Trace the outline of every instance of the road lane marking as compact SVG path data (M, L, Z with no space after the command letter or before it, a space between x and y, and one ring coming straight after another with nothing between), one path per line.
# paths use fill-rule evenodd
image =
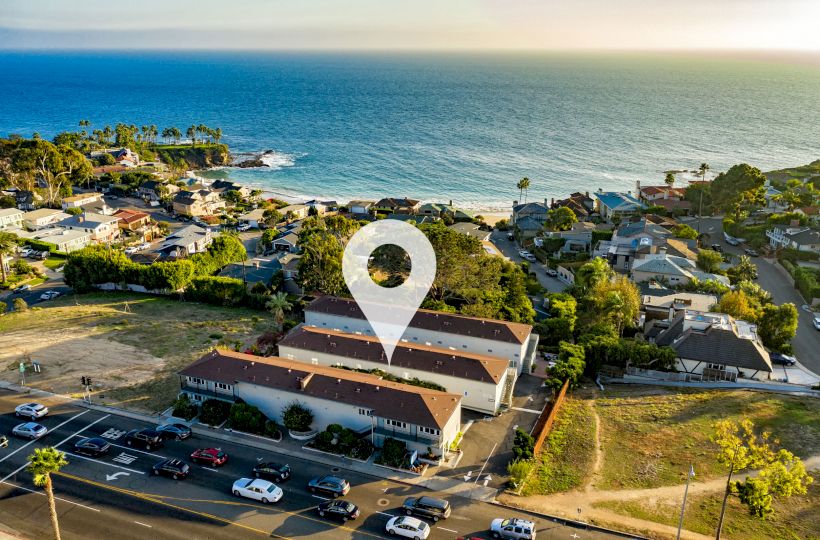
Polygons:
M476 477L475 483L477 484L479 479L480 479L481 475L489 460L492 456L498 444L499 443L495 443L490 453L484 462Z
M152 528L152 526L148 524L143 523L138 521L134 521L134 523L148 528Z
M456 534L459 533L456 531L451 529L438 526L435 528L442 530Z
M328 498L313 494L311 496L318 499L325 501L331 500Z
M125 471L132 472L137 474L144 475L144 472L128 468L110 463L100 460L70 452L64 452L68 455L85 460L86 460L121 469Z
M120 454L113 458L113 461L124 464L129 465L139 458L137 456L133 456L124 452L120 453Z
M0 483L6 484L15 488L39 495L46 496L45 492L34 490L5 480L1 480ZM59 500L64 502L78 506L100 513L102 510L95 508L79 503L70 500L55 496L55 500Z
M0 463L6 460L25 448L34 443L40 439L36 439L30 441L2 458L0 458ZM81 416L91 411L85 410L72 417L53 428L47 431L50 433L58 429L64 425Z
M374 513L377 513L386 516L391 517L391 518L396 516L393 514L387 513L385 512L377 511Z

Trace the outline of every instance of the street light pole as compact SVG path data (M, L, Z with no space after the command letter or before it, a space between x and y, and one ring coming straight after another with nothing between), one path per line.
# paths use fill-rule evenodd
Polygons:
M681 532L684 516L686 502L690 480L695 477L695 473L693 468L690 464L690 470L687 476L687 480L683 499L679 521L678 529L677 533L676 540L680 540Z

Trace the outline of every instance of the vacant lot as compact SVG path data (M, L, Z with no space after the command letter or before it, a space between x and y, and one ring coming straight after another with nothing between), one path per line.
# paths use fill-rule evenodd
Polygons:
M38 360L43 367L43 374L27 373L27 385L68 395L80 392L80 376L87 375L94 380L95 398L107 404L118 404L153 412L159 411L168 406L178 391L179 385L175 372L214 346L244 345L255 340L257 335L270 327L270 321L264 312L235 308L225 308L145 296L112 293L71 296L48 303L46 307L0 317L0 330L3 345L0 349L0 366L5 380L19 381L17 366L20 361Z
M782 445L804 458L820 452L820 399L746 391L689 391L628 387L609 387L605 397L596 400L595 406L601 421L603 460L600 477L595 484L597 489L649 488L683 483L690 464L694 466L701 481L724 474L724 468L714 459L715 447L709 439L712 434L712 424L719 419L751 418L758 427L772 432Z

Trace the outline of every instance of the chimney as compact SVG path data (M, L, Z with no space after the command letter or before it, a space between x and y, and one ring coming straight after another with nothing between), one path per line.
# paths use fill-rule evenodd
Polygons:
M586 197L589 198L589 191L586 191L585 194Z
M544 200L544 205L545 207L549 208L548 200L546 197Z
M517 206L519 203L519 201L518 200L514 200L513 202L513 206Z
M640 192L641 187L640 184L640 180L636 180L635 187L636 185L636 193L639 194Z
M554 206L555 202L555 200L556 199L552 198L550 200L550 207Z
M452 207L453 205L453 201L451 200L449 200L449 206Z

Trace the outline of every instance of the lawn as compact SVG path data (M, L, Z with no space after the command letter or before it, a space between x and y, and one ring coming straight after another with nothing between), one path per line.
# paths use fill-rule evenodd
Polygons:
M586 400L569 398L565 402L558 415L534 469L525 484L522 495L548 494L565 491L582 486L592 466L595 448L595 422L591 402Z
M773 502L774 513L764 520L752 516L736 497L730 497L724 522L723 538L750 540L787 539L820 539L820 509L816 506L820 495L820 485L816 482L809 487L808 494ZM655 500L644 499L627 501L610 501L595 503L594 506L606 508L621 514L676 527L678 523L681 500ZM687 500L686 512L684 518L684 529L706 535L714 535L721 507L722 493L690 495Z
M121 293L99 293L64 297L39 308L0 317L0 331L3 335L4 346L0 352L1 365L6 366L25 357L38 358L45 367L42 379L32 378L31 383L44 389L65 393L79 392L79 375L89 375L102 386L95 389L97 398L109 404L117 404L154 412L162 410L170 404L180 387L175 372L215 346L233 347L252 343L257 336L273 325L264 312L238 308L227 308L141 295ZM5 379L14 380L15 374L6 373Z
M820 452L820 400L748 391L723 391L669 390L644 387L609 387L606 398L600 398L594 402L601 421L603 461L597 489L650 488L684 483L686 471L691 463L697 472L700 481L723 475L726 470L714 459L715 447L710 441L713 423L720 419L750 418L761 428L771 431L784 447L804 458Z
M51 270L55 270L65 264L67 258L64 256L55 254L51 254L48 258L43 261L45 267Z

